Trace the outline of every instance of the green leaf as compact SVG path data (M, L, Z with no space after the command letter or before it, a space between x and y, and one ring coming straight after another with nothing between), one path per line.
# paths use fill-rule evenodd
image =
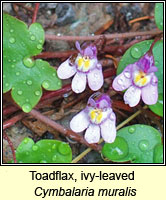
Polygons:
M159 40L161 41L157 41L154 46L152 52L153 50L154 59L155 61L155 65L158 69L159 70L155 73L158 78L158 93L163 93L163 40Z
M155 22L157 26L160 30L163 30L163 3L156 3L155 6Z
M24 139L19 145L17 148L16 153L16 159L18 163L70 163L72 159L72 152L70 146L66 143L60 141L54 140L46 140L48 139L41 140L36 143L31 139L29 138L24 138Z
M3 14L3 50L3 93L8 92L10 89L12 97L17 104L22 108L24 112L30 112L33 107L38 103L42 95L42 87L47 90L56 90L61 88L61 80L57 76L56 70L50 66L48 62L41 60L42 59L35 60L31 57L38 55L42 50L44 42L44 31L41 25L37 23L32 24L28 29L27 25L23 22L7 14Z
M152 111L156 114L162 117L163 117L163 94L159 94L158 100L156 104L153 105L149 105L149 107L151 110Z
M155 163L156 161L161 163L163 162L161 158L163 153L163 149L161 152L161 147L156 148L156 144L157 145L161 146L161 138L160 134L157 130L150 126L137 124L135 125L130 126L120 129L117 133L117 137L114 143L105 143L102 149L102 154L109 159L115 162L123 162L130 161L133 163Z

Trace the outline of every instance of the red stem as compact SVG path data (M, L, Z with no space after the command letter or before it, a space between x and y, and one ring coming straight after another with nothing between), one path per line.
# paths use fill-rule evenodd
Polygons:
M13 144L10 139L6 133L7 132L3 132L3 137L6 141L7 140L8 143L11 149L13 157L14 163L17 163L16 158L15 152Z
M32 23L35 23L36 21L38 11L40 3L35 3L35 6L33 15L32 19Z
M110 34L106 34L104 35L106 39L123 38L129 38L137 36L153 35L157 35L163 32L163 31L157 29L153 29L155 30L140 32L134 32L120 33ZM86 40L84 41L92 40L90 41L96 40L102 37L102 35L86 36L61 36L46 34L45 37L46 40L60 40L71 41L75 41Z
M22 113L19 114L15 116L10 119L3 122L3 130L8 128L13 125L18 121L22 119L25 115L26 114L22 112Z

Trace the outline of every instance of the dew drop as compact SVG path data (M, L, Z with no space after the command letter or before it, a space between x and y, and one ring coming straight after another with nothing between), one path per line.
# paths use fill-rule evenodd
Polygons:
M10 29L10 33L13 33L15 31L12 29Z
M27 144L29 140L30 139L26 138L24 140L24 144Z
M65 155L69 154L70 152L70 148L66 143L62 143L58 146L58 150L60 154Z
M55 154L52 158L52 160L54 163L57 159L57 156Z
M9 83L6 83L5 86L8 87L9 85Z
M40 95L40 91L35 91L35 95L38 96Z
M23 60L24 65L29 68L33 67L35 63L31 58L27 57L26 56Z
M36 144L32 146L32 150L35 151L39 150L38 149L38 146Z
M20 74L20 72L16 72L16 76L19 76Z
M130 134L133 134L135 132L135 128L136 127L132 126L131 127L130 126L128 130Z
M51 74L55 77L56 75L56 73Z
M29 154L29 152L26 152L27 157Z
M44 80L42 84L43 88L48 89L50 85L49 81L45 80L45 82Z
M56 148L56 144L53 144L52 147L53 150L57 149Z
M6 75L3 75L3 78L6 78Z
M44 40L39 40L39 44L40 42L42 45L43 41Z
M124 75L126 78L130 78L131 76L130 72L126 71L125 70Z
M30 38L33 42L36 38L33 34Z
M8 62L11 62L11 59L8 59Z
M30 112L32 108L32 107L29 103L25 103L22 107L22 110L26 113Z
M15 65L13 64L10 66L13 68L15 68Z
M149 144L150 143L146 140L143 140L139 142L139 148L141 151L145 151L148 150Z
M12 36L9 40L10 43L12 44L16 42L15 38L13 37Z
M29 102L29 99L26 99L26 102Z
M37 49L40 49L38 50L42 49L42 45L40 44L38 44L37 47Z
M59 87L61 84L60 80L57 84ZM78 92L79 92L79 91L78 90Z
M48 152L51 152L51 149L48 149Z
M132 47L131 50L131 55L135 58L140 58L142 54L140 50L138 50L140 49L136 47Z
M18 90L17 93L18 95L22 95L23 92L20 90Z
M47 161L45 160L41 160L40 163L47 163Z
M118 84L121 85L123 84L123 80L122 79L118 79Z
M94 73L94 77L98 78L98 74L96 73Z
M27 82L27 85L32 85L32 80L27 80L26 84Z
M155 61L155 62L156 67L159 63L158 61Z
M16 62L15 58L14 60L13 58L13 62Z

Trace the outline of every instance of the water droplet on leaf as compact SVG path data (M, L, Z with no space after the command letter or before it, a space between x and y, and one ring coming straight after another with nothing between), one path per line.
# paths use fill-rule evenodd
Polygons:
M142 54L140 50L138 49L140 48L138 48L134 46L134 47L131 48L131 55L135 58L140 58Z
M22 110L26 113L30 112L32 108L32 107L29 103L25 103L22 107Z
M27 144L29 140L28 138L25 138L24 141L25 144Z
M40 91L35 91L35 95L38 96L40 95Z
M129 132L129 133L133 134L135 132L135 128L136 127L132 126L131 127L130 126L128 130Z
M40 49L38 50L42 49L42 45L40 44L38 44L37 47L37 49Z
M10 32L13 33L15 31L12 29L10 29Z
M70 146L69 148L68 144L64 143L61 143L58 147L59 154L60 152L62 155L66 155L70 153Z
M44 80L42 84L43 88L48 89L50 85L49 81L45 80L45 82Z
M45 160L41 160L40 163L47 163L47 161Z
M33 42L36 38L33 34L30 38Z
M15 38L13 37L12 36L9 40L10 43L12 44L16 42Z
M57 156L55 154L52 158L52 160L54 163L57 159Z
M26 56L23 60L24 65L29 68L33 67L35 63L31 58L27 57Z
M28 85L32 85L32 80L27 80L27 82L26 82Z
M143 140L139 142L139 147L141 151L145 151L148 150L149 144L150 143L146 140Z
M19 76L20 74L20 72L16 72L16 76Z
M32 148L33 151L37 151L38 150L38 146L37 145L33 145Z
M10 66L13 68L16 66L13 64Z
M20 90L18 91L17 92L18 95L22 95L23 92Z

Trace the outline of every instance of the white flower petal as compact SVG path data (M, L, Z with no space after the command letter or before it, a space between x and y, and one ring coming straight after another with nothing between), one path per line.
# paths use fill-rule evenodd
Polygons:
M75 132L79 132L77 133L84 131L88 126L90 122L89 123L89 119L87 114L84 109L83 111L82 109L82 111L77 114L77 115L73 117L70 123L70 128Z
M90 144L93 143L98 143L100 139L100 127L99 126L94 124L90 124L90 125L87 129L85 133L85 137L84 135L86 141Z
M69 59L68 59L60 65L57 71L57 74L60 79L66 79L72 77L76 72L76 67L74 66L70 66L69 63Z
M101 133L102 137L103 138L105 142L109 143L113 143L116 137L116 117L114 113L112 112L110 116L110 118L109 118L104 122L100 125L101 129Z
M85 73L77 72L72 81L72 90L76 93L80 93L84 91L86 87L86 74Z
M124 100L127 105L128 103L130 107L134 107L135 106L139 103L141 95L141 89L134 86L130 86L128 90L125 92L124 96Z
M102 86L104 82L102 70L102 68L98 69L96 68L94 69L88 73L88 84L90 88L94 91L99 90Z

